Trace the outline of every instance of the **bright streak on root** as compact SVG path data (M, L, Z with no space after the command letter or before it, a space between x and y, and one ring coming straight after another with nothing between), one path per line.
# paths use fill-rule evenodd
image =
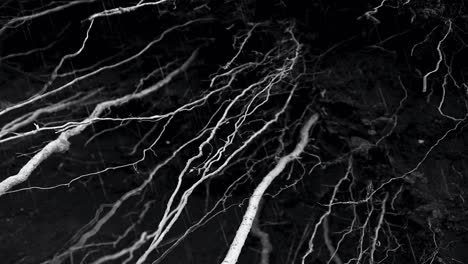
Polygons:
M117 107L127 103L130 101L143 98L156 91L171 81L175 77L187 69L195 59L198 52L196 49L189 58L184 63L184 64L169 74L162 80L138 93L126 95L119 98L103 102L97 105L89 117L81 124L69 130L67 130L61 133L58 138L50 142L30 160L20 170L17 174L9 177L0 183L0 196L4 195L9 190L15 186L26 181L32 173L41 163L52 155L58 153L62 153L68 151L70 145L69 140L72 137L80 134L93 123L93 120L112 107Z
M379 221L377 226L375 229L374 237L373 237L371 250L370 253L370 263L374 263L374 256L376 249L378 241L379 233L383 223L384 217L386 210L386 203L389 195L387 192L382 202L381 212L379 216Z
M34 13L30 15L19 17L14 18L10 20L1 28L0 29L0 35L1 35L9 28L15 28L27 22L40 17L52 14L53 13L58 12L71 7L77 5L85 3L92 3L98 1L96 0L78 0L76 1L72 1L66 4L49 9L40 12Z
M337 254L337 250L335 248L332 243L332 241L330 238L329 232L329 228L328 217L325 217L323 223L323 235L325 244L331 255L331 257L335 263L336 264L341 264L343 263L341 259Z
M260 241L262 246L261 253L261 259L260 264L269 264L270 262L270 255L273 249L272 243L271 242L269 238L269 234L261 229L259 225L259 217L262 210L261 210L263 206L263 202L261 202L257 213L253 222L252 228L251 231L253 235L257 237Z
M63 56L58 64L54 69L51 75L49 80L38 94L39 95L45 92L52 84L56 79L58 77L58 73L61 68L65 62L67 60L75 57L81 54L82 52L85 48L87 41L88 43L90 33L92 28L94 24L94 20L92 20L89 25L84 39L82 42L80 47L76 52Z
M376 24L380 24L380 21L376 18L374 16L378 11L381 7L382 8L387 0L382 0L382 1L379 6L373 8L372 10L368 11L363 15L358 18L358 19L362 19L364 17L371 20Z
M165 2L168 2L168 0L160 0L160 1L144 3L138 3L137 5L126 7L120 7L107 10L94 14L87 19L89 20L93 20L100 17L104 17L109 18L110 16L133 12L140 8L150 6L154 6L159 5Z
M222 68L226 70L227 69L231 66L243 50L247 42L251 37L253 32L258 26L262 25L262 23L257 23L252 26L252 27L248 32L244 38L244 39L240 45L240 46L237 52L231 60L222 67Z
M242 222L237 231L234 239L225 258L222 263L225 264L232 264L236 263L244 245L248 235L251 231L252 225L258 210L260 202L266 190L272 182L285 168L288 163L296 159L301 155L309 140L309 133L312 126L318 121L319 115L317 114L313 114L308 120L301 129L300 136L300 140L293 151L289 154L280 158L276 166L267 174L256 188L249 201L249 204L247 210L244 215Z
M311 254L314 252L314 240L316 236L319 227L322 223L326 217L327 217L331 214L334 200L335 200L336 196L341 185L346 179L347 181L349 177L352 173L352 159L350 158L348 162L348 166L347 170L345 174L338 182L334 187L333 192L330 198L329 203L327 206L327 211L320 217L318 222L315 225L310 239L309 240L309 247L306 253L303 255L301 263L305 264L306 258Z
M439 57L438 61L437 61L435 69L427 73L423 76L423 92L426 92L427 90L427 80L430 75L438 71L440 67L441 62L443 61L444 55L441 49L441 46L445 40L452 31L452 22L453 21L449 20L445 23L448 23L448 27L447 31L442 39L438 42L437 49L437 50Z

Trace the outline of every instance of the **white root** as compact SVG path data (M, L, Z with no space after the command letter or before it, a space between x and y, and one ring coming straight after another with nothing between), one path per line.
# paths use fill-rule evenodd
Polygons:
M260 202L266 190L272 182L285 168L288 163L296 159L301 155L309 141L309 134L311 127L318 121L319 115L317 114L313 114L307 121L302 128L300 134L300 140L293 151L289 154L280 158L276 166L267 174L256 188L250 198L248 207L244 215L242 222L237 231L234 239L225 258L221 264L236 264L240 254L248 235L251 231L252 225L258 210Z

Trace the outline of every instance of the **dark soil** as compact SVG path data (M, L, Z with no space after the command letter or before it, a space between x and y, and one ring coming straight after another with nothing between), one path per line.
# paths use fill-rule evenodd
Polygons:
M210 92L210 79L236 54L240 38L257 22L265 23L255 32L236 62L240 65L277 46L276 54L287 54L291 40L284 41L290 24L301 47L301 60L292 73L299 86L286 113L264 136L238 155L231 165L205 184L196 188L181 216L152 257L156 263L221 263L243 216L253 189L275 165L276 139L283 137L283 154L292 150L297 142L299 125L310 112L320 113L320 120L311 133L311 141L299 162L292 163L267 191L259 219L273 246L270 263L301 263L315 224L326 211L335 186L352 165L352 176L341 185L336 196L337 201L366 199L374 189L377 193L368 201L353 205L336 205L327 219L332 243L336 245L347 228L352 226L356 231L342 241L339 257L345 262L358 256L358 244L370 245L384 204L384 219L375 263L468 263L468 155L466 61L466 8L463 3L444 1L415 1L388 3L372 18L360 17L379 3L372 1L241 1L175 1L170 4L97 21L86 53L64 64L63 72L88 66L115 54L114 63L135 53L168 28L195 19L207 20L171 34L144 56L128 65L104 72L81 82L49 99L0 116L0 126L23 114L81 92L88 93L105 88L88 103L40 118L38 124L83 120L100 100L119 97L133 92L143 76L173 60L175 64L143 82L145 88L184 61L195 48L200 49L196 62L170 85L150 97L113 108L105 114L110 118L147 116L169 112ZM44 263L70 248L93 225L87 225L97 216L102 217L124 194L143 183L154 166L174 153L177 147L198 134L209 120L219 118L218 106L231 102L236 94L267 72L283 66L272 59L271 65L262 65L236 79L229 91L198 109L176 117L166 128L162 122L98 122L71 140L71 150L48 158L25 182L0 198L0 263ZM16 104L39 91L62 56L78 49L87 28L83 20L98 11L128 4L106 0L99 4L85 4L50 15L0 34L0 110ZM88 243L90 249L81 249L63 258L60 263L92 263L99 257L125 247L137 240L144 231L151 232L156 228L187 159L196 154L199 140L158 172L150 186L127 201ZM57 136L54 130L0 144L0 181L17 173L34 154ZM284 102L290 91L282 87L239 134L245 138L259 126L258 120L271 118ZM315 251L305 263L326 263L331 258L320 226L315 241ZM249 236L238 263L259 263L261 246L257 238ZM5 23L18 10L34 10L38 3L10 3L0 6L0 16ZM448 23L452 23L453 30L442 46L444 54L440 70L428 77L428 91L423 92L423 76L435 68L439 57L437 46L447 31ZM57 37L57 46L35 55L3 60L6 55L42 46ZM142 149L150 145L157 133L152 133L133 154L131 149L154 127L167 130L153 152ZM173 243L220 201L208 218L179 243ZM218 133L210 148L217 150L231 131L227 128ZM193 171L186 173L181 189L186 190L198 180ZM53 87L59 87L77 76L59 77ZM225 197L226 189L239 179L243 180ZM116 167L141 160L143 153L147 155L137 166ZM359 229L367 219L369 223L362 238ZM58 38L58 34L68 22L70 27ZM239 139L233 143L231 152L243 142ZM367 254L360 262L372 263ZM114 243L100 248L98 243ZM318 155L322 163L316 167ZM113 263L125 263L120 258Z

